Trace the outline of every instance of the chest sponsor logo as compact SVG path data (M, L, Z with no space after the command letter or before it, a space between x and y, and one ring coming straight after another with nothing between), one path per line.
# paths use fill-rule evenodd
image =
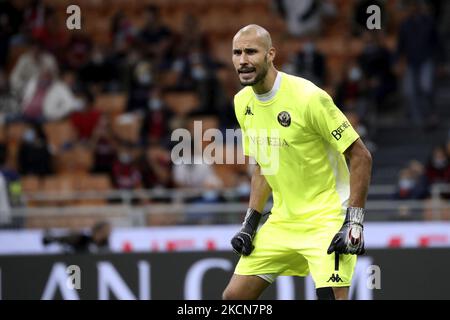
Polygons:
M254 144L257 145L262 145L276 147L287 147L289 146L288 142L284 139L277 137L273 137L253 136L249 136L250 141Z

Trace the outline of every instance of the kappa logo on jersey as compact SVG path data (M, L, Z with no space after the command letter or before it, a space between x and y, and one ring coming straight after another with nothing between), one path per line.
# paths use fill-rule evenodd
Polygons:
M279 113L277 117L278 121L282 126L287 127L291 124L291 117L289 113L285 111L283 111Z
M343 282L342 278L339 276L340 275L336 273L336 274L333 273L329 280L326 282L330 282L330 281L334 283L337 282Z
M342 137L342 133L343 133L345 129L346 129L351 126L350 125L348 121L344 121L339 127L331 132L331 133L336 140L338 140Z
M250 107L248 106L247 105L246 110L244 114L245 115L254 115L252 112Z

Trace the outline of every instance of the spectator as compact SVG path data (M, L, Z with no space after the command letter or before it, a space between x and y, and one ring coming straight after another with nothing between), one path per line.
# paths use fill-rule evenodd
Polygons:
M78 104L77 108L79 110L74 112L70 115L70 120L78 135L78 139L86 141L90 139L100 119L101 114L98 110L94 109L94 98L91 92L87 90L83 90L78 96L77 102Z
M148 95L154 84L155 78L155 73L154 64L152 60L148 58L139 57L136 62L131 68L131 78L130 83L128 100L127 107L127 112L137 111L141 111L141 112L147 108L148 100Z
M216 189L222 186L222 181L218 178L213 169L211 165L207 164L200 153L195 152L190 158L183 160L188 160L188 163L175 163L173 170L173 178L176 186L180 188L207 188Z
M25 89L23 103L23 114L26 119L36 121L51 120L49 121L59 120L70 114L76 108L76 101L74 96L67 84L59 80L56 74L56 71L51 69L43 69L41 73L30 80Z
M142 140L144 144L151 144L159 142L165 142L169 140L169 122L172 117L172 113L165 104L165 103L162 97L161 88L156 87L151 90L149 95L147 104L148 104L147 108L143 110L144 115L143 124L141 131Z
M136 152L137 150L133 147L123 145L119 147L118 155L113 164L112 169L112 174L113 182L116 188L126 190L131 190L138 189L142 187L142 177L137 164L136 163Z
M9 1L1 1L0 4L0 69L6 68L7 61L10 48L11 40L14 35L18 33L23 20L23 12L17 7L17 2Z
M408 106L409 116L415 125L421 127L425 124L433 126L438 122L433 103L434 77L435 62L439 49L439 40L435 24L431 16L426 13L424 6L417 0L413 0L410 5L410 13L406 20L401 24L398 37L398 54L405 60L406 68L403 78L403 88L406 105Z
M33 38L38 39L42 33L44 29L45 25L45 19L47 15L50 8L45 6L42 0L32 0L24 12L24 21L27 31L31 34Z
M336 104L342 111L347 112L355 112L360 119L364 119L367 110L368 102L365 93L365 85L363 81L363 76L361 68L355 63L354 63L347 69L346 73L341 81L337 86L335 100Z
M400 171L396 194L395 193L395 198L400 199L426 199L429 195L429 188L425 174L425 169L422 163L416 160L412 160L407 167Z
M88 85L93 84L98 85L104 92L111 87L110 83L114 80L115 70L115 65L111 63L109 56L106 51L102 46L98 45L94 45L94 47L87 62L80 71L80 78L84 85Z
M431 156L426 167L426 174L429 184L440 183L450 183L450 166L449 159L443 146L437 146L433 148Z
M42 176L50 174L53 172L52 165L52 160L47 143L45 135L40 125L35 124L27 129L24 133L22 142L19 148L18 154L19 172L22 175L38 175Z
M145 49L144 51L145 53L155 57L158 64L163 61L164 57L168 57L168 50L170 47L173 35L171 30L166 26L162 23L160 15L160 11L158 7L153 5L149 5L146 9L144 13L145 19L145 24L143 28L138 32L138 37Z
M178 74L178 79L174 89L178 90L195 91L199 94L200 100L199 110L207 114L216 114L222 112L228 105L223 87L217 76L217 71L222 65L214 60L206 43L199 43L184 52L180 52L173 64L172 67Z
M52 232L46 231L42 240L44 245L48 245L52 243L62 244L66 253L104 253L110 251L109 240L111 233L111 224L105 221L101 221L92 226L90 232L74 232L64 235L52 235Z
M8 119L13 118L19 114L20 114L20 105L18 99L11 91L8 83L6 74L0 69L0 116L1 120L0 121L4 121L4 119Z
M372 31L363 33L364 48L358 58L358 63L363 73L365 82L367 83L367 93L376 106L379 112L384 106L385 108L386 102L391 94L395 92L396 86L396 80L392 68L392 63L393 55L389 50L382 42L382 33Z
M303 44L301 49L293 58L290 65L286 66L287 70L286 71L309 80L313 82L318 85L324 85L326 78L326 62L325 57L322 53L318 51L315 44L311 39L307 39Z
M33 31L33 37L41 43L44 48L56 57L61 62L64 54L63 50L67 43L68 39L68 35L66 29L65 23L62 23L55 10L50 8L46 8L44 13L45 13L43 18L44 22L42 26L40 26Z
M120 11L115 14L112 20L111 27L111 33L116 50L121 51L128 48L135 40L137 31L134 27L131 20L125 15L125 13Z
M77 100L74 94L74 90L78 90L76 76L72 70L63 70L61 77L56 77L54 82L47 95L44 101L44 115L46 120L51 121L56 121L65 118L78 108Z
M170 152L161 146L156 144L151 144L147 149L141 160L141 165L142 179L143 185L145 189L160 188L172 188L173 186L171 167L171 163Z
M77 70L85 66L88 62L90 58L91 54L92 47L92 43L91 39L80 31L71 31L72 35L65 49L66 54L64 63L65 67L75 70Z
M94 166L93 173L106 173L111 175L111 169L116 158L117 146L117 142L113 133L112 128L111 119L106 115L101 115L97 126L94 130L92 136L90 140L90 144L92 147L94 155Z
M189 48L196 47L203 47L203 48L207 47L207 38L205 34L201 30L197 17L191 14L188 14L184 17L182 29L182 34L179 35L176 42L178 47L181 52L188 52Z
M20 57L11 73L10 78L11 88L12 92L22 99L25 88L30 79L37 77L44 70L52 70L52 72L58 72L57 63L53 55L45 52L41 44L34 40L32 41L30 50L22 55Z
M197 188L206 190L200 196L192 198L190 201L194 203L218 203L221 199L220 194L216 191L223 186L223 182L215 173L212 166L205 162L200 153L194 152L191 157L188 157L188 163L175 163L173 170L173 179L176 187L181 188ZM185 217L185 222L189 224L211 224L216 217L213 214L206 212L200 213L192 213Z

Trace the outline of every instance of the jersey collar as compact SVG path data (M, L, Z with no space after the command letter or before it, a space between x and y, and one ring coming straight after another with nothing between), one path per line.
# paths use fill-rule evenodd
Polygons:
M277 72L277 75L273 86L271 90L265 93L261 94L257 94L255 93L256 98L261 102L267 102L273 98L279 90L281 83L281 72Z

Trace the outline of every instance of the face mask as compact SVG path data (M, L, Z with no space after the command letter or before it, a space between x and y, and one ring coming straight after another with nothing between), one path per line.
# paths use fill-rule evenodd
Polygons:
M414 184L414 180L408 178L404 178L399 181L399 185L400 189L407 190L409 190L413 188Z
M362 76L361 71L358 67L352 67L349 72L349 79L352 81L356 81L360 80Z
M432 164L433 162L433 167L436 167L434 168L441 170L439 169L444 169L447 165L447 160L445 159L433 159Z
M36 138L36 135L34 131L35 130L29 129L27 130L26 130L23 136L23 138L26 142L30 143L34 142Z
M201 80L205 79L206 75L206 72L204 68L200 66L199 66L192 68L191 74L192 78L196 80Z
M176 61L172 64L172 70L176 72L180 72L182 71L184 67L184 63L183 60L179 59L178 60L174 60Z
M161 100L157 98L150 98L148 102L148 108L153 111L157 111L161 109L163 104Z
M208 190L203 193L203 199L209 201L213 201L217 199L218 197L218 193L216 191L212 190Z
M74 102L74 109L78 111L84 110L86 104L84 100L80 98L76 98Z
M138 75L138 79L139 83L143 85L147 85L151 83L152 81L152 77L150 73L144 72L146 73L141 73Z
M100 53L94 53L92 59L92 60L95 64L99 64L103 63L104 59L103 55Z
M131 161L131 155L130 155L127 153L120 153L119 156L119 161L124 164L129 164Z
M245 183L241 183L237 188L237 193L241 196L246 196L250 194L251 188L249 183L247 182L243 182Z
M303 48L305 53L309 54L310 53L314 52L315 47L313 43L312 42L309 42L305 43Z

